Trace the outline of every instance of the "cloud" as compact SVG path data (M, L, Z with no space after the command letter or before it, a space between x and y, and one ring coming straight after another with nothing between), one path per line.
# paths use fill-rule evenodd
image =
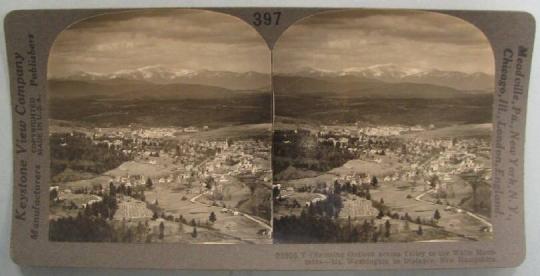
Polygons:
M379 64L392 64L429 69L435 69L470 72L480 71L493 74L494 67L491 47L481 31L472 25L458 18L433 12L404 11L347 10L320 13L296 23L283 34L275 48L275 68L279 70L299 68L309 66L329 70L340 70L350 67L364 67Z
M154 9L156 10L135 11L105 14L86 19L73 25L58 36L53 46L49 60L49 71L51 75L65 75L74 70L90 71L104 73L124 69L131 69L150 65L161 64L172 69L247 71L270 72L270 53L265 43L256 31L240 19L224 14L207 11L183 9Z

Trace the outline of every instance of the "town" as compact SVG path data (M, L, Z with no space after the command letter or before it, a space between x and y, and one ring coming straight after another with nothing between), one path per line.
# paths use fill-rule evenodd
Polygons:
M50 215L52 240L72 240L126 242L234 243L270 243L271 196L270 131L264 136L225 138L211 135L212 131L207 126L178 128L156 128L129 126L120 128L81 128L68 132L61 127L50 133L51 159ZM79 229L80 224L90 224L86 230ZM203 132L210 137L198 137Z
M490 145L491 124L464 125L436 128L432 125L424 126L363 126L359 124L323 126L319 128L285 128L275 131L274 158L274 235L277 242L352 242L470 240L483 240L492 238L492 226L490 222L491 174ZM327 230L313 229L311 237L302 236L300 230L322 227Z

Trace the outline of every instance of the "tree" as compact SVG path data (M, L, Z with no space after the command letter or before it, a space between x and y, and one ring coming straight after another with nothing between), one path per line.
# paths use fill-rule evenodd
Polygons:
M183 227L183 222L180 220L179 219L178 226L178 233L183 233L184 225Z
M151 178L147 178L146 183L146 187L150 189L151 187L152 189L153 183L152 181Z
M353 194L357 195L358 193L358 186L357 185L353 185L352 188L352 194Z
M206 187L207 189L211 189L215 184L216 183L214 178L210 176L205 179L204 180L205 185L206 183Z
M384 217L384 211L383 213L382 209L380 209L378 215L377 214L377 219L382 219L380 218Z
M140 194L140 200L144 202L146 198L145 197L144 191L141 191Z
M378 180L376 176L373 176L371 180L371 182L372 186L376 187L378 184Z
M112 180L109 184L109 194L111 197L115 197L116 195L116 188L115 188L113 183Z
M437 210L439 209L435 210L433 218L436 220L439 220L441 217L439 210Z
M209 221L212 223L213 223L217 220L216 216L214 212L211 212L209 217Z
M162 221L159 225L159 238L161 241L164 237L164 229L165 227L163 222Z
M404 216L404 219L408 221L412 221L412 219L408 213L407 211Z
M385 237L387 237L387 239L390 235L390 231L391 225L389 220L386 220L385 225Z
M340 183L336 180L335 179L334 186L334 193L336 194L340 194L341 192L341 187Z
M423 230L421 225L419 225L417 232L418 235L423 235Z
M193 227L192 237L195 238L197 237L197 228L195 227Z
M435 188L436 186L440 181L439 177L437 176L439 175L433 175L430 179L429 181L430 183L431 188Z
M278 186L274 186L274 188L272 190L273 194L273 198L274 200L278 198L279 198L280 194L280 190Z
M58 196L58 190L56 189L52 189L50 192L50 200L56 200Z
M153 212L152 219L153 220L159 219L157 218L159 217L157 213L158 212Z
M383 205L384 204L384 200L381 196L380 200L380 204Z

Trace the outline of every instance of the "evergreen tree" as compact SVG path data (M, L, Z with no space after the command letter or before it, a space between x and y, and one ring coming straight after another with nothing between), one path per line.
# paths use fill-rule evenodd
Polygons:
M423 235L423 230L421 225L419 225L417 232L418 235Z
M390 235L390 231L391 225L389 220L386 220L385 225L385 236L387 239Z
M408 220L405 220L404 226L404 230L408 232L409 230L410 232L410 225Z
M54 201L55 200L57 199L58 195L58 190L56 189L52 189L50 192L50 200Z
M209 217L209 221L212 223L213 223L217 220L216 216L214 212L211 212Z
M441 217L439 210L437 210L439 209L435 210L433 218L436 220L439 220Z
M112 180L109 184L109 194L111 197L115 197L116 195L116 188L115 188L113 183Z
M164 229L165 227L163 222L162 221L159 225L159 238L161 241L164 237Z
M197 237L197 228L195 227L193 227L192 237L195 238Z
M278 197L279 199L280 193L280 188L279 190L278 186L275 186L272 190L273 199L276 200Z
M409 215L407 211L404 216L404 219L408 221L411 221L412 219Z
M371 182L372 186L376 187L378 184L378 180L376 176L373 176L371 180Z
M180 220L179 219L178 226L178 233L183 233L184 226L182 221Z
M148 189L152 188L153 184L152 180L150 179L152 178L147 178L146 182L146 186Z
M340 183L336 180L335 179L334 186L334 193L336 194L340 194L341 192L341 187Z

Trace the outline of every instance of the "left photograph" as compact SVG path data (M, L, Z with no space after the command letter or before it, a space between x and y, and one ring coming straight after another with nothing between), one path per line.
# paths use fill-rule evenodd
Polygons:
M271 243L271 181L272 105L270 52L265 42L253 28L236 17L209 11L180 9L176 10L150 10L107 14L89 18L72 25L61 33L53 44L48 62L49 145L50 157L49 240L65 242L120 242L124 243L255 244Z

